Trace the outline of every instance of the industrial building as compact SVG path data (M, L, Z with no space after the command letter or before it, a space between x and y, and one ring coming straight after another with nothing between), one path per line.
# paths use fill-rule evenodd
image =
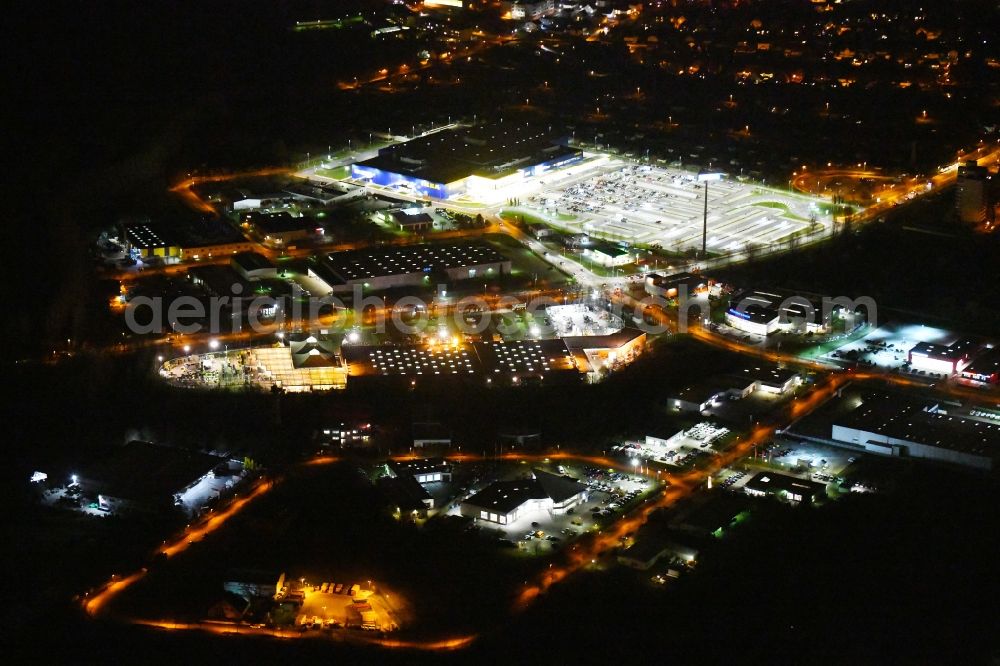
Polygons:
M589 487L572 478L535 469L532 473L532 478L495 482L463 502L461 506L462 515L501 525L509 525L521 518L528 518L535 514L542 513L561 514L587 500Z
M442 130L380 149L376 157L351 165L351 178L383 186L404 189L416 194L438 199L447 199L465 195L487 194L522 182L526 179L569 164L582 158L582 151L559 144L548 131L527 125L503 122L491 125Z
M761 497L771 495L793 504L810 504L825 497L826 493L824 484L770 471L762 471L755 474L744 486L744 490L747 495Z
M168 510L175 505L192 514L207 502L219 496L220 492L232 487L242 478L243 468L241 463L205 453L141 441L131 441L108 457L79 474L78 481L85 496L95 497L99 509L110 512L132 511L149 512Z
M827 333L834 316L839 314L845 309L826 297L809 293L770 289L766 291L753 289L747 289L733 295L725 314L725 320L728 325L739 330L763 336L769 335L777 331L800 333ZM864 320L858 319L854 325Z
M312 262L308 270L309 276L324 283L330 291L349 291L355 285L362 285L365 289L380 290L405 286L432 286L443 281L453 282L471 278L509 273L512 261L486 243L465 243L461 244L425 244L357 250L332 253Z
M984 352L972 360L965 368L960 371L960 376L964 379L982 383L992 384L996 384L1000 383L1000 347L994 347Z
M635 258L632 252L618 244L606 241L596 240L590 240L583 247L583 256L598 264L607 267L613 267L622 266L633 262Z
M244 220L244 226L254 232L265 245L280 248L285 248L297 242L311 241L319 239L324 235L325 231L322 227L317 227L312 217L294 217L286 211L277 212L256 212L248 213Z
M675 274L665 275L658 273L649 273L644 280L646 293L663 298L677 298L682 290L687 295L693 295L708 290L715 285L715 280L704 275L683 272ZM718 295L718 290L714 290L713 295Z
M801 383L802 377L794 370L780 368L766 363L749 366L729 374L713 376L683 388L668 400L668 404L678 410L699 413L708 409L716 402L726 399L742 399L757 391L778 395L782 395L793 389Z
M127 224L123 226L122 233L127 249L133 257L139 260L147 260L155 257L166 260L196 260L254 250L256 245L245 238L234 228L219 220L207 219L188 224L182 223L170 224L146 221Z
M837 418L832 425L831 439L836 443L849 444L868 452L890 456L928 459L986 470L991 470L1000 447L1000 422L983 414L982 410L969 410L949 404L912 401L899 394L872 392L861 396L849 412Z
M645 349L646 334L638 329L626 328L608 335L590 336L571 336L557 339L498 342L487 341L468 343L456 341L447 343L382 346L351 345L344 348L344 356L351 377L376 376L392 376L429 377L455 375L478 375L490 381L503 379L515 382L533 379L588 376L593 379L604 372L629 363Z
M929 372L952 375L966 368L978 350L980 345L973 340L966 338L961 338L947 344L940 344L921 342L909 350L907 357L912 369L921 370Z

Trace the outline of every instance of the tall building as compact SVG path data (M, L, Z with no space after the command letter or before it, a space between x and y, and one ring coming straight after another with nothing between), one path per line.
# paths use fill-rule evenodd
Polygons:
M956 211L960 221L973 224L983 224L987 218L987 167L978 166L976 161L970 160L958 167L956 195Z

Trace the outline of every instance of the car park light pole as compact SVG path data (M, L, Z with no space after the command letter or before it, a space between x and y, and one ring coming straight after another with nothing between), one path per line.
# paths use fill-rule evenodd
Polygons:
M708 210L709 186L709 182L721 180L724 174L720 172L700 172L697 177L698 182L703 183L704 189L704 203L703 226L702 258L707 257L707 232Z

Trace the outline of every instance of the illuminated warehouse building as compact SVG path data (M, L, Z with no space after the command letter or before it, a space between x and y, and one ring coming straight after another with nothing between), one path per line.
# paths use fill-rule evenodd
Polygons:
M380 149L376 157L351 165L351 178L370 181L377 185L397 187L437 199L447 199L466 194L488 193L502 189L581 159L583 151L557 143L549 132L523 125L498 123L479 127L443 130Z

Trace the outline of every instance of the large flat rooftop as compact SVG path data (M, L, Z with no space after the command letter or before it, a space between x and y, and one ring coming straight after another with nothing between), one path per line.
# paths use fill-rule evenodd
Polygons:
M504 342L483 342L454 344L377 346L344 346L343 351L351 376L399 376L476 374L490 376L497 374L520 376L544 376L552 372L577 371L571 355L562 339Z
M959 408L912 400L891 392L870 392L863 395L858 406L835 421L836 425L860 430L915 443L977 455L994 456L1000 449L1000 423L968 418Z
M378 155L358 165L442 184L452 183L473 175L489 178L500 178L523 168L581 154L580 150L559 144L547 129L518 123L499 123L490 125L438 131L381 149Z
M509 259L486 243L465 243L461 244L426 244L346 251L327 254L324 263L345 282L387 276L435 272L449 269L505 262Z
M161 221L150 221L124 224L124 233L129 242L139 248L150 249L172 247L187 248L241 242L246 240L241 233L224 221L208 217L204 219L179 219L171 222Z

